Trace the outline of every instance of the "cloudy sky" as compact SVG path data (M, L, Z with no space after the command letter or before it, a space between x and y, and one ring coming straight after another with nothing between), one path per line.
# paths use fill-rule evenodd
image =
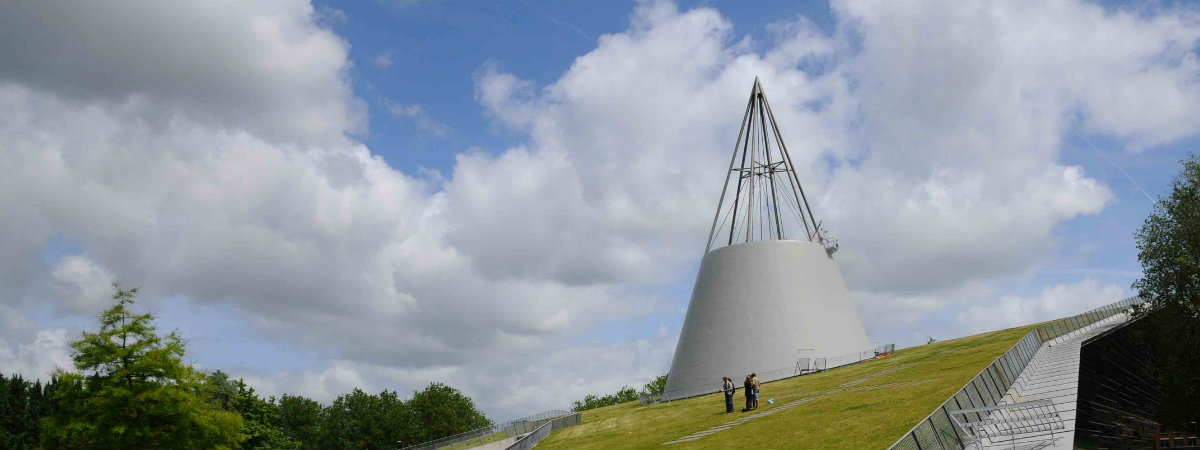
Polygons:
M67 344L107 306L113 280L141 288L141 305L189 340L188 362L244 377L265 393L297 392L326 401L355 387L412 391L436 380L460 387L498 421L562 406L587 394L645 382L668 369L746 97L755 76L761 77L815 211L843 246L837 255L872 341L911 345L1071 314L1125 297L1140 272L1132 235L1189 150L1200 148L1200 6L1170 3L897 1L770 2L753 8L736 2L498 2L370 0L348 4L275 0L255 2L0 2L0 372L39 377L70 362Z

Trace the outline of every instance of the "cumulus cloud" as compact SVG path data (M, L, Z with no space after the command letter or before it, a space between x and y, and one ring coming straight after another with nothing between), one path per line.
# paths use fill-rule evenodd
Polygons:
M231 8L205 3L87 5L44 3L0 7L0 61L0 213L0 308L5 325L38 289L54 288L61 314L91 312L105 277L140 285L148 297L170 295L235 305L260 334L323 354L324 367L283 373L267 368L239 372L269 391L299 391L327 399L352 387L418 389L431 378L451 382L503 416L533 412L655 376L666 369L676 336L666 331L649 340L579 343L579 336L598 323L664 309L660 286L688 283L701 252L750 82L761 76L817 215L843 240L839 258L871 324L886 316L915 321L953 305L988 304L995 281L1028 269L1054 252L1053 231L1064 220L1101 212L1113 195L1104 184L1058 158L1065 130L1077 126L1144 148L1195 133L1196 63L1192 54L1200 27L1191 11L1131 13L1065 0L1035 14L1021 5L965 2L938 4L836 3L837 31L827 35L803 17L774 24L765 42L742 35L714 8L681 11L666 1L639 4L627 30L602 36L557 79L542 86L492 64L480 68L475 92L484 115L527 136L519 146L461 152L443 183L398 172L353 137L367 122L346 76L348 44L323 25L337 15L297 0ZM1091 283L1047 290L1040 299L1003 299L1005 317L1035 320L1117 292ZM0 363L35 372L62 361L55 328L0 341ZM82 252L43 266L46 241L60 237L81 243ZM415 119L428 116L420 106L395 104L391 113ZM962 315L964 325L990 311ZM1076 65L1058 63L1071 53Z
M59 368L68 369L73 368L73 362L70 355L69 342L69 330L60 328L39 330L27 340L16 337L0 335L0 367L3 367L5 375L20 374L31 380L36 379L47 380L52 371Z
M73 255L61 259L51 275L54 281L54 287L59 301L59 305L76 313L94 314L109 306L109 299L113 293L112 284L116 279L109 271L84 256Z
M384 68L388 68L394 63L392 57L392 52L388 50L375 57L371 62L378 67Z
M138 115L146 122L158 121L160 126L169 126L169 118L182 114L189 119L235 132L245 130L272 141L325 144L338 139L343 132L365 130L365 106L353 96L346 78L348 44L340 37L315 23L313 6L306 1L274 0L229 7L226 3L188 2L177 3L126 1L105 4L60 2L6 3L0 7L0 39L7 43L0 48L0 79L83 101L136 102Z
M416 124L419 130L430 135L437 137L442 137L448 134L450 130L449 126L432 118L422 105L415 103L406 105L394 102L389 99L384 99L381 103L384 108L394 116L412 119Z
M973 306L956 316L956 323L970 334L1023 325L1074 315L1090 309L1109 304L1122 298L1125 293L1121 287L1111 284L1102 286L1095 278L1086 277L1078 282L1047 287L1038 296L1028 297L1005 295L993 302Z
M1099 213L1114 197L1109 188L1080 169L1057 162L1064 133L1078 119L1089 128L1099 113L1092 109L1139 109L1142 103L1097 106L1102 89L1081 89L1074 81L1087 72L1132 91L1164 89L1181 98L1199 95L1192 58L1177 48L1195 48L1197 25L1185 19L1148 18L1072 2L1052 9L1055 20L1036 20L1025 7L964 2L919 6L847 1L834 4L840 27L833 36L824 36L804 18L773 25L773 41L760 44L733 34L731 25L715 10L701 8L680 14L669 2L641 3L628 31L600 37L597 49L579 58L557 81L543 87L487 65L476 95L496 122L530 133L530 143L497 156L461 158L448 190L452 223L474 223L484 217L521 217L493 222L491 227L450 230L449 237L480 269L495 276L550 276L569 283L645 278L672 279L680 261L693 261L713 208L743 99L755 74L762 77L817 215L845 244L839 256L853 288L874 293L914 295L955 288L965 282L1015 275L1055 252L1051 233L1064 220ZM1139 41L1131 50L1073 70L1054 63L1061 52L1094 52L1116 37L1085 32L1096 27L1130 32ZM1190 114L1155 111L1140 131L1106 128L1136 144L1151 135L1168 139L1197 131ZM1167 72L1181 81L1165 85L1112 68L1120 66ZM1083 22L1078 36L1060 36L1063 22ZM653 249L653 270L629 249ZM521 250L541 256L508 261L497 256ZM501 180L521 180L502 191L481 188ZM1052 39L1053 45L1026 41L1030 33ZM585 278L572 268L590 267Z

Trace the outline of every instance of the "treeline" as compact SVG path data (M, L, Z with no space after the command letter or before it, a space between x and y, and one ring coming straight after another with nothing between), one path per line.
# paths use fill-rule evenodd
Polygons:
M53 382L43 386L40 381L30 382L18 375L7 378L0 372L0 449L20 449L33 448L37 445L40 427L39 420L50 412L50 404L47 400L47 393L54 389Z
M262 397L242 380L232 379L222 371L202 372L182 363L184 343L176 333L157 335L151 314L135 314L130 310L136 290L124 291L117 287L116 304L101 315L99 332L87 332L72 344L75 371L57 370L46 384L0 373L0 449L119 449L142 448L171 449L394 449L490 425L490 421L476 409L472 400L451 386L435 383L403 400L394 390L371 395L357 388L326 405L302 396Z
M625 386L613 394L599 396L592 394L587 395L584 399L573 402L572 410L576 412L637 400L639 395L660 395L664 392L667 378L667 375L660 375L652 382L645 384L640 392L634 388L629 386Z

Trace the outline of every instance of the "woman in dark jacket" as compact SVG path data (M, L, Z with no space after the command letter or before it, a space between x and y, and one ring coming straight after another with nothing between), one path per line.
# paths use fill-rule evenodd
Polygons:
M744 384L744 392L746 400L746 408L742 411L749 411L753 409L752 407L754 402L754 394L753 383L750 375L747 375Z

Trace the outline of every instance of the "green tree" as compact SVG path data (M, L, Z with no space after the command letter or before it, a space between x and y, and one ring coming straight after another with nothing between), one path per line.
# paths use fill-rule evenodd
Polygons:
M1200 368L1200 320L1200 160L1194 155L1182 162L1183 170L1174 180L1170 195L1159 199L1150 215L1136 233L1138 257L1143 267L1143 276L1132 285L1146 304L1135 312L1151 324L1149 333L1142 333L1142 338L1155 349L1162 390L1162 421L1169 425L1179 426L1200 419Z
M124 291L115 283L114 305L99 316L100 329L96 332L84 332L81 338L71 344L73 361L78 373L58 371L54 375L60 381L53 395L58 410L42 421L41 444L47 449L66 448L117 449L144 448L169 449L233 449L242 439L242 421L238 414L221 410L210 403L204 375L181 362L186 348L177 333L158 336L152 314L134 314L131 309L137 289Z
M642 390L642 394L653 395L659 395L664 393L668 375L664 374L655 378L655 380L645 385Z
M321 424L322 407L318 402L305 397L285 394L278 400L279 414L279 427L287 438L296 443L300 449L309 450L319 449L319 436Z
M477 409L473 401L457 389L444 384L433 382L422 391L416 392L406 404L415 422L415 431L406 445L446 437L474 429L491 425L491 421Z
M14 375L10 378L6 378L0 373L0 449L29 449L35 447L39 431L37 422L41 387L40 383L34 384L28 382L19 375Z
M256 394L253 388L249 386L241 379L233 380L225 373L219 370L208 374L208 384L211 394L209 398L211 403L223 410L237 413L242 419L242 433L245 438L237 448L259 450L276 449L285 450L299 448L299 443L288 438L279 426L280 418L280 410L273 398L263 399Z
M384 391L377 395L368 394L357 388L350 393L340 396L328 407L324 409L318 445L322 448L356 449L365 450L394 449L412 433L411 422L404 403L395 392Z
M625 386L613 394L603 396L591 395L587 395L583 400L573 402L573 411L581 411L637 400L638 393L633 387ZM664 389L665 387L665 378L664 380Z

